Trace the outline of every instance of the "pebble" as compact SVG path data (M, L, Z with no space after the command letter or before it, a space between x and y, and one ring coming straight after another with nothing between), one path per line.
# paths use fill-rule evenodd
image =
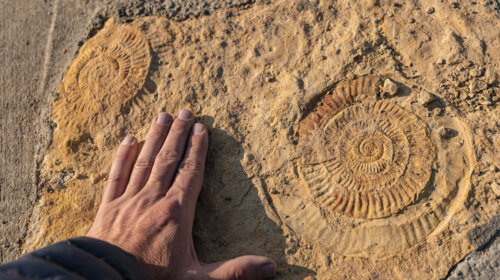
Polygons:
M460 63L459 67L466 68L471 67L473 64L473 62L469 60L467 60L463 61L462 63Z
M491 172L497 172L500 170L496 167L498 166L492 165L491 165L489 169Z
M466 100L468 98L468 94L464 93L466 92L461 92L459 97L460 97L461 100Z
M483 98L479 101L479 104L484 105L491 105L492 103L490 100Z
M498 182L494 182L492 183L491 184L491 188L498 198L499 196L500 198L500 184L496 183Z
M269 82L273 82L277 80L273 77L271 76L269 76L265 78L265 81L269 83Z
M450 139L453 133L453 129L443 127L439 129L438 134L439 135L441 139L446 140Z
M454 88L450 88L448 91L448 94L456 98L459 96L459 92L455 89Z
M436 63L439 65L444 65L446 62L446 60L442 58L440 59L438 59Z
M471 93L476 93L483 90L487 89L487 85L484 81L476 79L473 79L469 84L469 89Z
M442 116L444 113L444 109L439 107L437 107L433 109L432 113L437 116Z
M491 101L493 102L497 102L500 101L500 96L499 95L495 95L491 97Z
M458 81L463 83L469 80L469 76L467 72L460 72L460 74L458 74L457 79Z
M383 92L390 96L393 96L397 94L399 90L399 88L397 84L391 80L389 79L385 79L383 87Z
M479 77L483 75L483 73L484 69L482 68L474 68L476 69L472 69L469 71L469 75L473 77Z
M485 72L485 80L488 85L491 85L495 83L497 79L497 73L493 70L491 68L487 68Z
M417 100L420 105L425 106L427 105L436 99L437 98L433 95L424 90L422 90L419 95Z
M435 11L434 7L432 7L427 10L427 14L433 14Z

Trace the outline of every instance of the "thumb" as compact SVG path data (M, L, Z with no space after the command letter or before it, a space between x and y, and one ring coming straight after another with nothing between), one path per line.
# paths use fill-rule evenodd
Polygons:
M250 256L243 256L221 262L210 264L204 267L210 279L268 279L274 277L276 273L277 267L275 263L272 259L265 257L248 255Z

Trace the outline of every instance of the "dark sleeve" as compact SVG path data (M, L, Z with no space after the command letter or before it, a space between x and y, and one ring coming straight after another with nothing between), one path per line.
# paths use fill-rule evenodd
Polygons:
M13 262L0 265L0 279L62 279L118 279L137 280L146 278L142 269L135 257L118 247L97 239L83 237L80 237L60 242L23 256Z

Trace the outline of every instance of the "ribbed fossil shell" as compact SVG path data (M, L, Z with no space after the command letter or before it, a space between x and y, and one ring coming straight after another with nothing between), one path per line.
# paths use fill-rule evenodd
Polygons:
M355 96L365 93L363 87L350 86L347 94L342 87L336 90L333 97L328 96L319 110L320 117L305 120L314 124L312 131L302 130L303 134L313 134L309 139L314 139L315 143L322 143L308 155L313 162L316 152L326 159L320 163L303 165L301 170L315 198L321 205L349 216L364 218L378 218L397 213L403 208L415 200L420 191L425 187L431 175L431 168L435 155L433 146L428 137L426 125L415 115L395 104L384 101L364 102L348 106ZM353 85L368 84L366 80L373 81L371 78L354 80ZM307 136L302 140L307 142Z
M303 157L296 162L298 172L312 197L282 202L287 208L286 222L297 232L306 239L341 255L377 258L394 255L417 244L432 233L441 231L453 214L462 206L470 186L470 178L475 162L470 131L458 118L445 117L426 121L395 103L387 100L377 100L377 94L380 83L377 76L363 76L356 79L339 82L334 89L327 92L322 100L309 107L310 111L296 128L297 146ZM453 129L459 134L453 143L440 141L437 128L444 126Z
M110 32L100 33L85 43L65 74L63 90L63 98L69 103L79 104L80 108L74 108L87 114L91 114L109 109L120 105L128 100L138 92L143 86L148 74L151 58L148 43L139 29L126 25L119 25Z

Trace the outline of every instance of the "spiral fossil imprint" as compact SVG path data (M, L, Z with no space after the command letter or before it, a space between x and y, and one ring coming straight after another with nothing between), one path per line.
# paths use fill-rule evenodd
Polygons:
M63 79L62 96L66 103L73 104L72 113L78 112L89 115L119 106L135 95L143 86L148 75L151 58L148 42L139 29L126 25L120 25L110 21L108 25L117 25L113 28L107 28L86 42L68 69Z
M472 161L469 157L457 158L462 155L458 150L454 162L465 162L464 167L447 163L451 160L443 156L447 151L433 138L426 123L415 114L392 102L376 99L379 83L378 76L364 76L359 78L340 82L330 93L325 95L321 103L300 122L297 128L298 144L303 151L303 157L297 168L312 196L314 203L334 216L325 222L328 213L312 210L302 204L296 207L295 224L305 228L304 232L324 245L335 247L338 253L346 255L390 255L415 244L433 231L446 218L446 208L457 192L459 178L446 178L447 174L458 174L466 179ZM467 134L458 121L451 120L447 123L460 131L466 141ZM437 162L444 167L442 173L435 173L432 166ZM458 170L446 170L447 166ZM316 222L316 226L306 224Z
M375 79L369 77L356 80L343 97L329 95L324 100L319 113L306 120L299 129L307 136L308 128L321 127L321 137L325 138L324 143L330 147L322 151L330 158L321 165L313 165L303 168L304 174L317 201L324 206L349 216L363 218L376 218L388 216L396 213L413 201L428 182L431 174L431 167L434 157L434 148L428 137L426 126L418 117L395 104L384 101L366 102L347 107L336 114L335 110L348 102L352 102L358 93L364 93L364 87L376 86ZM329 176L315 176L324 168Z

